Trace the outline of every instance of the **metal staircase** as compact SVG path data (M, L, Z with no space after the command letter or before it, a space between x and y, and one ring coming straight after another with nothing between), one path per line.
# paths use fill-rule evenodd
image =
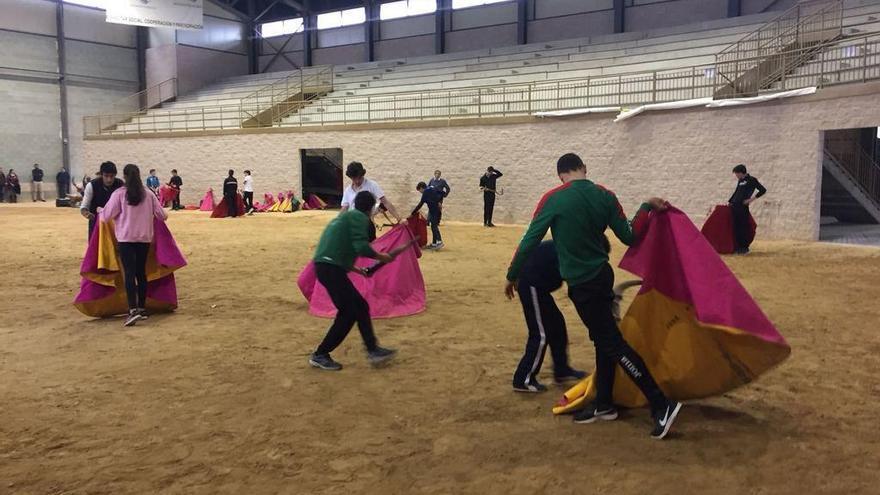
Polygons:
M843 32L843 0L821 0L799 3L773 20L754 31L716 55L716 89L714 97L719 99L757 96L761 90L767 89L798 67L810 60L827 44L841 37Z
M823 169L835 179L876 221L880 224L880 165L875 161L864 151L860 149L856 151L834 154L827 150L824 151L823 162Z
M302 69L297 72L263 87L241 99L240 106L241 128L270 127L279 122L286 116L296 113L301 109L332 91L333 87L333 69L330 65L308 69Z

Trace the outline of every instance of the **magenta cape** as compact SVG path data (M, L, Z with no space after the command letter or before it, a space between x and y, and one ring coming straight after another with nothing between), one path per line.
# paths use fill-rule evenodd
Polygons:
M128 309L123 277L112 222L98 222L92 235L80 268L81 278L80 291L74 300L74 304L85 316L104 317L127 313ZM172 311L177 308L177 293L173 272L187 264L165 223L155 219L154 224L154 239L149 252L147 264L148 287L147 292L147 309L154 312L163 312Z
M785 360L790 355L790 347L735 276L683 212L673 208L665 212L653 213L642 241L627 251L619 266L643 279L642 286L619 325L626 340L642 357L661 389L672 399L685 400L719 395L751 382L763 373ZM631 407L643 405L646 399L622 371L617 369L614 386L615 404ZM591 376L567 392L554 410L557 414L574 411L594 394Z
M201 211L213 211L215 206L215 202L212 189L209 189L206 193L200 204L199 209Z
M717 205L705 222L701 230L703 235L719 254L728 254L733 253L735 249L735 245L733 229L733 220L730 205ZM750 241L754 239L757 226L755 220L749 215L750 229Z
M420 249L416 245L398 255L393 262L379 270L370 278L352 272L348 275L357 289L370 305L370 313L373 318L391 318L411 315L423 312L426 307L426 291L418 260L421 255ZM317 280L313 261L308 263L298 278L298 285L301 291L310 304L310 313L317 316L331 318L335 316L336 310L326 290ZM413 236L406 227L401 225L392 229L372 243L373 248L378 251L386 252L411 240ZM355 266L364 267L372 265L376 261L366 258L358 258Z

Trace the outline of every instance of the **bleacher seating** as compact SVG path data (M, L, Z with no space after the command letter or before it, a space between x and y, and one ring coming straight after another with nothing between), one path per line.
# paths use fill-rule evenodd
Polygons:
M716 54L766 22L771 16L763 15L721 20L652 33L627 33L590 39L578 39L477 51L337 66L333 68L333 91L282 120L278 125L291 126L380 120L387 114L409 118L434 118L446 115L475 113L470 107L475 98L480 100L479 112L483 112L486 105L496 102L512 114L540 111L540 103L528 103L523 89L533 84L529 91L547 91L548 98L560 98L571 81L614 76L636 81L635 89L652 84L657 88L657 75L651 80L641 75L655 71L694 70L695 87L701 78L710 77ZM242 98L295 72L277 72L229 78L151 110L117 126L111 133L128 133L237 128L241 126L242 116L239 108ZM844 35L851 36L880 32L880 1L847 1L843 19ZM434 98L434 104L422 105L417 115L399 111L400 102L418 98ZM601 86L591 89L593 98L619 90ZM383 110L374 106L383 102L393 106ZM805 86L809 78L802 76ZM800 74L810 74L809 68Z

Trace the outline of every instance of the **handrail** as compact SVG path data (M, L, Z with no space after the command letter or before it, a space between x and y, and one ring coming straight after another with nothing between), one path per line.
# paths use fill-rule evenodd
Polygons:
M842 12L843 4L843 0L811 0L813 1L799 2L790 8L751 32L743 36L742 38L723 49L718 54L719 57L723 56L732 51L737 49L742 45L750 41L757 36L760 37L760 34L780 24L782 21L787 20L793 16L800 21L803 10L806 6L811 6L821 4L830 3L829 7L837 6Z
M306 70L301 69L292 74L271 83L242 98L239 103L240 115L241 122L247 122L249 127L271 126L275 122L279 120L295 109L291 102L302 102L311 101L316 94L326 94L333 90L333 66L320 66Z
M603 75L594 77L536 81L516 84L471 86L463 88L347 96L334 96L302 101L286 101L287 107L279 105L280 110L294 109L297 114L280 122L273 120L276 126L333 125L443 118L447 119L520 115L529 115L536 112L590 107L635 105L713 96L720 86L715 76L715 65L698 65L675 69ZM880 79L880 34L866 34L838 42L830 49L826 47L817 58L811 48L803 48L782 53L791 60L808 61L790 74L784 73L771 90L783 90L811 86L821 86ZM84 128L87 136L110 134L134 134L185 130L238 129L243 127L241 117L247 109L238 104L149 111L146 115L100 116L86 117ZM121 124L117 130L104 123L134 118L131 124ZM280 111L272 117L284 118Z
M880 165L870 156L863 149L859 148L858 151L845 153L841 155L836 154L826 149L824 151L825 157L829 159L850 177L868 198L880 209Z

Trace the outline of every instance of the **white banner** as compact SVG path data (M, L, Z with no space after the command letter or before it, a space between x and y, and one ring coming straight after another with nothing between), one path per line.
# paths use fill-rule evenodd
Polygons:
M203 0L111 0L106 3L106 22L141 26L196 30L203 28Z

